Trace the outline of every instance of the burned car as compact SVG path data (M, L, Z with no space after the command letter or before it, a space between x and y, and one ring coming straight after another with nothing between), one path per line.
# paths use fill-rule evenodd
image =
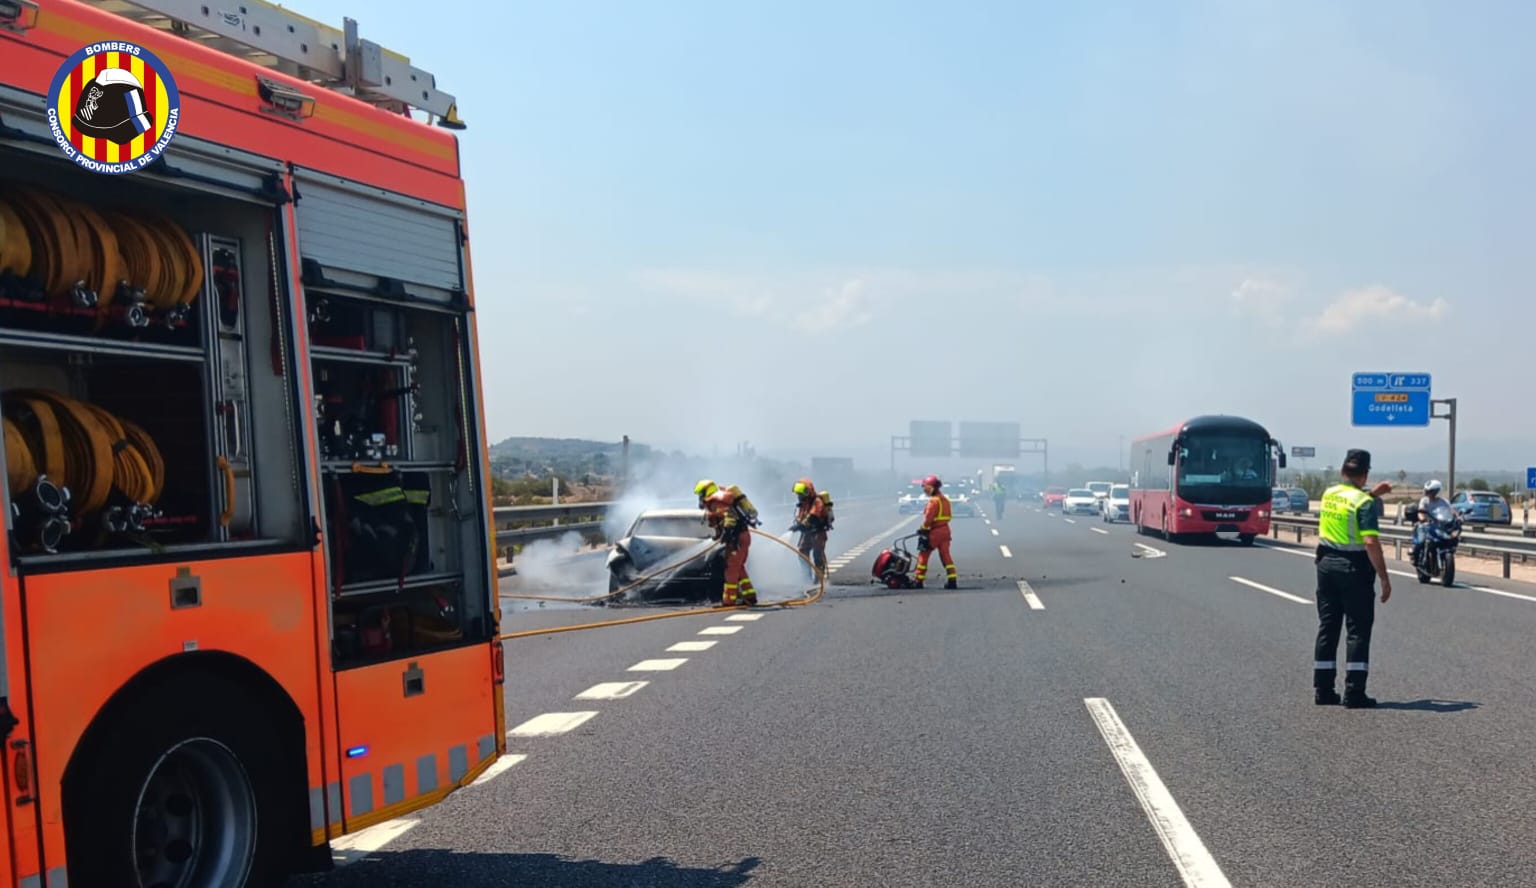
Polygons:
M724 579L724 549L713 537L713 530L706 524L702 511L695 509L649 509L639 514L621 539L614 544L607 561L610 593L646 577L650 578L629 591L625 599L649 601L718 601L722 595Z

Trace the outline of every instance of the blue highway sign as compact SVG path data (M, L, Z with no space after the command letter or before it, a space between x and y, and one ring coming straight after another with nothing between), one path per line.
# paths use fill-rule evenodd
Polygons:
M1431 418L1431 375L1423 373L1355 373L1352 382L1352 425L1357 426L1429 426Z
M1536 467L1528 467L1527 472L1527 488L1529 489L1536 490Z

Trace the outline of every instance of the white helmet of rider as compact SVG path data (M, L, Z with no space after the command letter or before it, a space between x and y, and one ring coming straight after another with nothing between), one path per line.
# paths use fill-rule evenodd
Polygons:
M1441 492L1442 488L1441 482L1438 480L1430 480L1425 484L1423 489L1426 494L1437 494Z

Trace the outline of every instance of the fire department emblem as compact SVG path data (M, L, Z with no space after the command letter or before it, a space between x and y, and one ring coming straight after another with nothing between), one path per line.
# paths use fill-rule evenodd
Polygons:
M90 44L73 54L57 71L48 95L47 115L53 136L60 149L80 167L100 174L124 174L144 168L161 156L178 131L180 96L171 72L152 52L137 44L119 41Z

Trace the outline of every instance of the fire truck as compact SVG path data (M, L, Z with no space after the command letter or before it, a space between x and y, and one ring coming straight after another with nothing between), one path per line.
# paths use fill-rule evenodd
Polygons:
M262 886L331 864L331 840L436 803L476 778L504 752L503 667L481 388L455 100L407 58L361 37L351 18L339 30L256 0L205 5L199 0L0 0L0 404L6 474L0 596L0 887Z

